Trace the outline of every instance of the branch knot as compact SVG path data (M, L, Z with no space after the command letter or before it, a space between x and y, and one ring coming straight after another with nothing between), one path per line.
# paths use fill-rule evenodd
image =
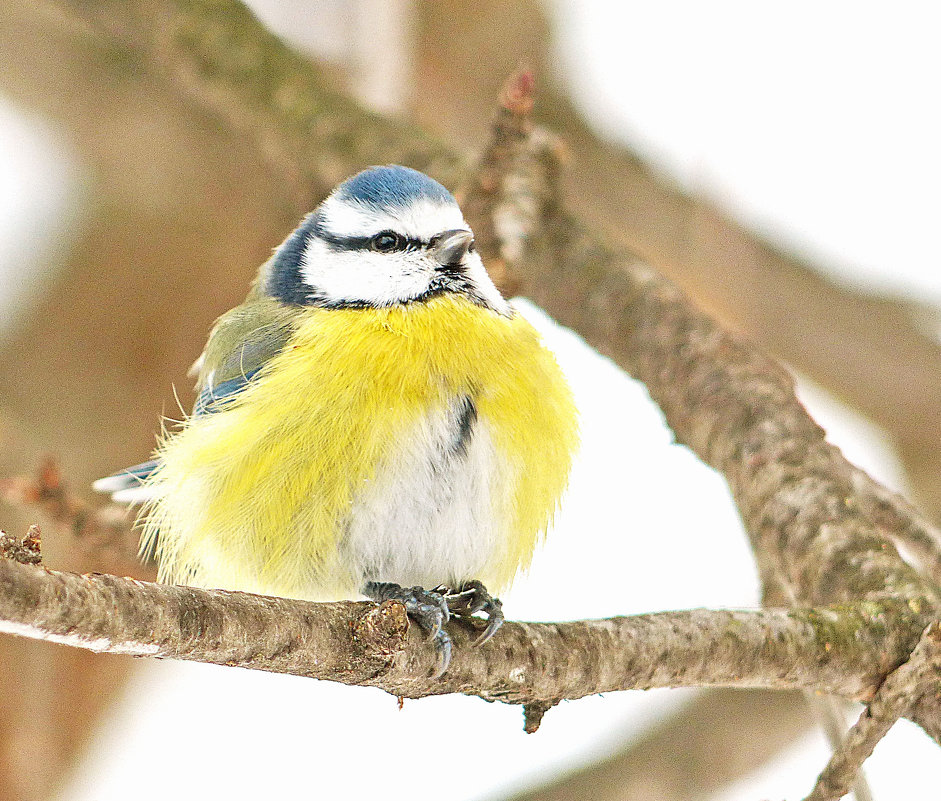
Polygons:
M42 563L41 548L41 533L38 525L32 524L25 535L21 540L0 530L0 558L11 559L21 564L38 565Z

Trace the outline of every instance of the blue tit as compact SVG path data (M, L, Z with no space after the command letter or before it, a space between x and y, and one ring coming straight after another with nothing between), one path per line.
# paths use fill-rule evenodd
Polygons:
M163 436L153 460L96 482L95 488L123 501L142 502L142 550L156 556L161 581L318 600L365 597L401 600L411 618L435 640L439 673L447 668L452 646L444 626L451 614L485 614L488 622L480 641L490 638L503 620L500 601L489 593L504 590L528 564L559 504L578 442L576 413L570 388L536 331L497 291L474 248L474 237L452 193L422 173L399 165L367 168L339 185L264 262L244 303L218 318L196 365L198 396L191 416Z

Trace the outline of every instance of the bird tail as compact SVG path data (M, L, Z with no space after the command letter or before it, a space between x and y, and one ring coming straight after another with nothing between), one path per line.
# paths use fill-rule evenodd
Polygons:
M155 487L145 482L156 471L160 464L159 460L153 459L120 471L114 474L97 480L92 485L95 491L111 495L113 502L129 504L143 504L155 498Z

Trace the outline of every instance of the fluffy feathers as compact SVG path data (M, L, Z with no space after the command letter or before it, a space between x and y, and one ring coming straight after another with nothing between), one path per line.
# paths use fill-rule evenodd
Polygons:
M257 590L292 596L324 599L355 596L366 580L410 581L419 578L428 586L476 577L493 587L504 587L529 560L564 488L577 434L571 395L551 355L542 347L535 331L518 314L508 319L459 297L440 297L421 304L369 310L309 310L289 342L261 375L228 403L223 413L193 418L160 446L161 465L151 480L161 491L146 513L145 542L155 541L162 580ZM467 454L446 455L460 428L452 408L463 398L472 397L477 413ZM385 575L389 566L408 575Z

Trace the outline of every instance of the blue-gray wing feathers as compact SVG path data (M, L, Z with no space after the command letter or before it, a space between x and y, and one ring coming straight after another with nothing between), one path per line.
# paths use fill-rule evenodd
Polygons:
M219 318L211 333L203 354L198 363L197 397L193 410L194 417L221 411L225 405L259 377L265 367L283 348L293 333L298 314L297 308L288 306L268 297L259 296L253 291L248 301ZM159 460L153 459L94 482L95 491L112 494L113 499L120 502L140 503L153 496L152 488L145 483L159 467Z

